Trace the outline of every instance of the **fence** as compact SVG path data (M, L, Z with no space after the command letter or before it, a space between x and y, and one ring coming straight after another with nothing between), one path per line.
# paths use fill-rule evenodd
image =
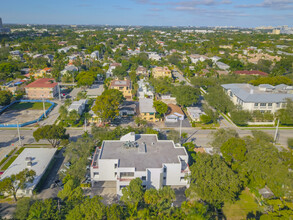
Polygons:
M55 103L48 100L44 100L44 102L52 104L51 105L46 111L44 115L44 112L38 119L31 121L20 124L19 123L19 127L23 127L28 125L33 124L38 122L44 118L45 114L47 115L49 114L49 112L53 109L56 104ZM11 106L16 103L25 102L33 102L31 103L39 102L43 102L43 100L16 100L14 101L0 110L0 114L1 114L7 109ZM5 127L10 128L17 127L17 124L0 124L0 127Z

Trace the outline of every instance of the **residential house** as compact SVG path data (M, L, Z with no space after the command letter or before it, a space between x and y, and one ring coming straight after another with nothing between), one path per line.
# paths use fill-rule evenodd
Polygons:
M142 66L139 66L136 71L137 76L138 75L149 76L148 72L146 68Z
M169 104L168 107L168 111L166 116L165 119L166 122L178 122L180 120L184 120L184 116L185 116L182 110L179 106L173 104Z
M150 52L152 53L148 53L148 58L152 60L160 61L161 60L161 56L154 52Z
M153 99L154 97L154 88L147 82L143 79L142 79L137 82L138 84L138 89L137 94L139 99L142 98L149 98Z
M223 70L227 70L231 67L230 66L222 62L216 62L216 66L217 65L219 69Z
M156 118L155 117L156 111L154 107L153 106L153 99L151 98L140 98L139 101L139 105L140 117L145 120L151 122L156 122Z
M164 66L166 67L156 67L152 69L152 76L155 78L164 77L162 78L167 77L171 78L172 76L171 72L168 67Z
M130 181L136 178L140 178L144 189L154 188L159 189L165 186L189 187L189 183L186 177L191 173L188 164L188 155L184 147L182 147L178 144L175 145L172 140L158 140L157 135L155 134L136 134L132 132L121 137L120 140L105 140L100 148L96 148L90 168L90 173L93 187L97 183L107 181L116 181L116 192L118 196L122 196L122 189L129 185Z
M196 122L200 121L200 116L204 114L206 114L198 107L187 107L187 113L191 119L191 120Z
M262 112L267 112L274 113L280 109L286 107L286 99L293 99L293 86L289 86L282 84L276 86L272 86L268 84L262 84L258 86L254 86L249 84L224 84L220 86L222 86L229 97L234 104L240 106L244 110L253 111L258 110Z
M137 107L135 102L131 101L124 101L122 105L119 108L119 114L121 117L126 116L132 116L136 115L137 111Z
M112 80L110 84L110 89L116 89L122 92L124 97L127 99L132 99L132 86L131 81L127 79L128 80Z
M68 112L70 112L74 110L80 115L82 115L83 111L84 112L86 104L87 104L87 100L86 99L82 99L78 101L73 101L71 105L68 108Z
M113 71L116 67L121 66L123 66L119 63L111 63L107 72L106 73L106 77L108 78L113 76Z
M65 66L64 70L61 71L61 74L62 76L67 74L68 73L78 72L79 68L74 65L68 65L66 66Z
M95 60L99 60L100 59L100 55L99 51L96 51L92 52L90 56L91 56L91 58Z
M191 62L195 64L199 61L203 62L204 61L208 59L208 57L204 55L195 54L191 54L192 55L189 55L190 60L191 58Z
M25 88L27 98L32 99L40 99L44 98L45 99L50 98L54 98L58 93L58 84L59 83L55 82L53 78L41 78L27 85Z

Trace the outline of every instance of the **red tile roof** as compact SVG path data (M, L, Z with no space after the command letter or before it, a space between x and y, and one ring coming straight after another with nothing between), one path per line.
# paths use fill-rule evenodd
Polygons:
M236 74L243 75L259 75L266 76L269 74L261 71L254 70L248 71L249 70L244 70L242 71L237 71L233 72Z
M40 78L42 79L37 79L37 80L27 85L26 88L53 88L58 85L53 78Z

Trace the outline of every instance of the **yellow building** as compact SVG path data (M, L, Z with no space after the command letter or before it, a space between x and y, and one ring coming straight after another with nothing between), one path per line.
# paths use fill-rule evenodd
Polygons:
M152 74L154 78L165 77L170 77L171 79L172 75L171 72L168 67L156 67L152 69Z
M113 80L110 85L110 89L116 89L122 92L124 97L127 99L132 99L132 88L131 81L129 80Z
M158 120L155 117L156 110L155 109L153 106L153 99L147 98L141 98L139 101L139 105L140 117L145 120L151 122L155 122Z

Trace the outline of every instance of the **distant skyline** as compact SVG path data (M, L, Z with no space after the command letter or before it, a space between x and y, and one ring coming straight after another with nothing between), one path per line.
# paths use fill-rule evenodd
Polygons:
M244 1L238 0L141 0L110 0L106 1L98 0L52 0L48 1L38 0L12 0L1 2L0 13L4 25L8 23L31 24L75 24L79 25L83 24L87 25L145 25L168 26L234 26L247 27L288 25L293 27L293 0L248 0Z

